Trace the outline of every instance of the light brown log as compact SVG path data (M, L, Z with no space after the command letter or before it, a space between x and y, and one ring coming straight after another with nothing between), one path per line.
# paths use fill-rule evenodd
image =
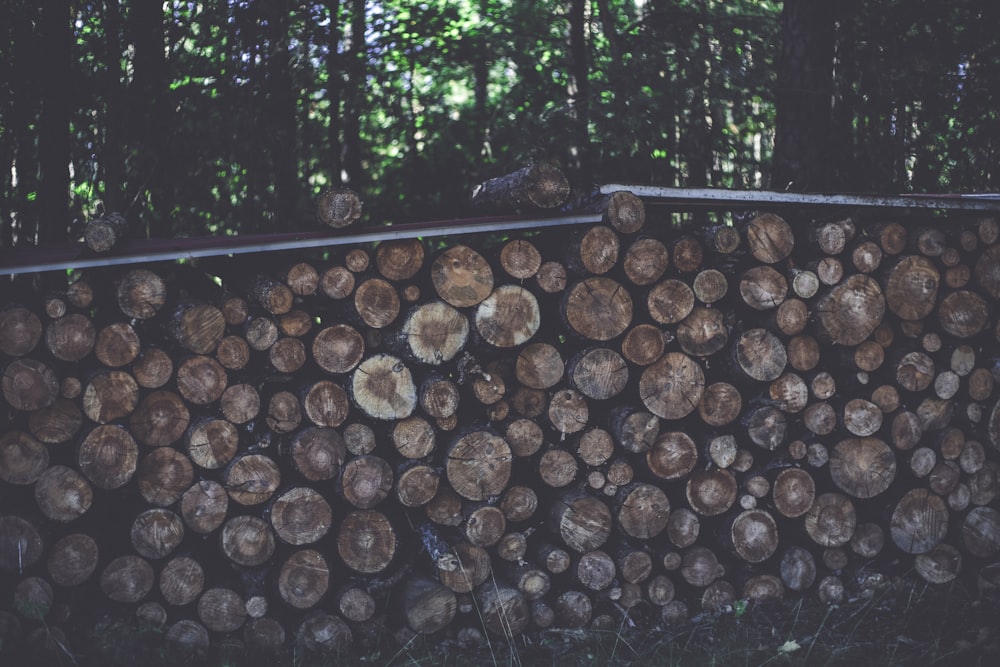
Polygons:
M174 313L171 324L173 336L181 346L195 354L203 355L212 353L225 334L226 321L225 317L220 309L210 304L193 302L185 302L178 306Z
M446 474L451 487L461 496L470 500L481 501L498 494L503 490L509 480L512 466L512 454L509 446L503 438L488 431L478 430L461 436L450 448L446 462Z
M306 349L304 343L296 337L284 337L278 339L268 350L268 359L270 364L278 373L291 374L303 367L306 361Z
M726 382L717 382L706 386L700 401L697 406L699 415L704 422L712 426L723 426L737 420L742 408L742 396L736 387Z
M572 271L580 273L588 272L599 275L607 273L617 263L620 247L620 242L617 235L613 229L604 225L596 225L581 233L574 234L574 239L570 242L569 256L567 264Z
M783 301L778 308L775 315L775 324L782 333L791 336L797 335L803 332L806 328L809 322L810 312L808 305L802 300L797 298L790 298Z
M346 324L336 324L320 331L313 340L312 347L312 356L318 366L329 373L347 373L358 365L364 355L365 345L363 336L354 328Z
M359 274L367 270L370 264L371 259L368 251L363 248L356 247L351 249L345 254L344 261L345 266L354 274Z
M225 470L222 481L231 500L241 505L256 505L267 501L273 494L279 486L281 478L280 470L276 462L268 456L260 454L246 454L233 460Z
M219 302L219 307L223 314L226 324L234 327L244 325L249 317L249 303L244 295L236 293L228 292L223 294Z
M567 365L566 373L573 387L590 399L603 400L616 396L624 390L629 378L628 366L624 358L616 352L608 348L597 347L589 348L574 356Z
M535 245L526 239L513 239L505 244L500 253L500 263L505 272L509 275L519 280L523 280L533 277L541 267L542 257Z
M103 570L100 579L100 587L105 596L116 602L129 603L135 603L146 597L152 589L155 581L155 573L149 562L141 557L133 555L126 555L113 559Z
M343 187L335 187L326 190L318 197L316 205L316 213L317 219L321 224L336 228L343 228L356 222L362 216L363 204L358 193L351 189Z
M367 509L359 509L349 513L340 525L337 537L337 551L345 565L352 570L364 574L373 574L383 571L391 562L396 552L397 540L395 529L387 517L378 511Z
M147 394L132 412L130 418L130 431L140 444L156 447L170 445L178 441L184 434L190 422L190 414L181 397L172 391L158 390Z
M370 278L358 285L354 293L354 303L355 309L365 324L371 328L378 329L384 328L393 322L399 313L401 305L399 294L390 282L379 278Z
M538 507L539 500L535 491L529 487L516 485L508 487L501 500L500 507L508 521L515 522L526 521L534 515Z
M1 384L3 397L7 403L16 410L29 411L37 410L51 405L59 394L59 382L55 374L49 366L38 360L27 358L18 358L5 366Z
M533 343L524 347L518 355L515 366L515 373L518 381L528 387L535 389L546 389L551 387L561 380L565 369L564 363L561 356L555 347L546 343Z
M653 284L661 278L669 265L669 251L661 241L653 238L640 238L633 242L626 251L622 262L624 272L631 283L638 286L643 286Z
M599 550L593 550L583 554L577 562L575 570L576 580L586 589L597 591L607 589L611 584L617 573L616 565L613 560L606 552Z
M799 468L786 468L776 477L773 487L772 495L775 507L784 517L794 518L805 515L814 504L816 487L813 478L809 473Z
M740 296L745 304L755 310L762 311L778 307L784 302L788 292L788 283L784 276L771 266L762 265L750 269L744 273L740 280L739 285Z
M695 512L701 516L714 516L724 513L736 502L738 487L735 476L729 470L706 470L693 473L689 478L686 485L686 495L688 503Z
M622 579L629 584L641 584L647 581L651 576L653 569L653 560L651 556L648 552L640 550L626 550L617 560L618 570Z
M607 505L597 498L577 492L571 492L557 499L551 508L550 517L553 528L562 539L564 544L575 551L582 553L600 548L610 536L613 528L612 514Z
M200 480L192 485L181 497L180 511L187 527L196 533L205 534L212 532L222 524L226 517L229 497L222 485L212 480Z
M771 213L761 213L751 220L746 229L746 240L751 253L757 260L766 264L774 264L788 257L792 251L795 239L790 226L778 215Z
M249 347L257 351L264 351L270 348L277 340L279 335L279 331L275 322L268 317L253 317L246 325L244 335Z
M730 327L726 324L725 316L720 309L698 307L694 308L690 314L680 323L677 329L677 339L683 351L694 356L707 357L723 349L728 341Z
M26 432L15 430L11 430L0 435L0 480L9 484L26 485L35 483L46 469L50 459L48 450L45 445Z
M457 599L454 591L429 577L415 576L408 579L402 586L401 605L404 619L408 627L416 633L433 634L449 627L457 615Z
M510 532L501 536L496 545L497 555L503 560L516 563L524 559L527 552L528 542L527 536L521 532Z
M212 358L202 355L197 355L187 359L178 366L176 379L178 390L184 399L196 405L207 405L220 399L228 384L228 377L225 370L219 362Z
M667 526L670 514L670 503L665 493L659 488L650 484L638 483L622 490L622 498L621 503L617 510L617 522L626 535L642 540L654 538L662 532Z
M96 358L106 366L113 368L125 366L135 360L140 351L140 343L139 338L134 329L128 323L120 322L115 322L101 329L96 338L94 350Z
M237 515L225 521L221 534L221 544L223 553L235 564L247 567L252 567L261 565L269 560L275 551L275 542L274 533L265 521L255 516L243 515Z
M351 460L344 465L341 481L340 489L344 498L351 506L361 509L370 509L374 507L387 497L393 488L394 478L391 466L382 458L372 455L364 455Z
M488 297L493 290L494 278L489 264L481 255L471 248L463 245L455 245L442 253L433 263L431 269L431 279L437 293L444 301L458 308L476 305Z
M506 530L506 519L502 510L497 507L486 505L477 508L469 513L462 527L464 535L469 543L479 547L486 548L496 545Z
M788 364L797 371L803 372L813 370L818 364L820 360L820 349L818 341L810 335L801 334L793 337L789 342L787 346L787 356Z
M661 432L655 440L652 447L646 454L646 459L649 469L658 477L669 480L685 478L694 468L697 463L698 455L697 448L692 438L682 431Z
M455 308L441 301L433 301L419 306L410 313L403 327L402 332L406 339L409 350L419 362L436 365L452 360L463 349L468 338L469 330L469 323L467 318Z
M697 238L689 234L685 234L680 237L674 242L672 250L673 263L676 269L681 273L693 273L701 268L704 257L704 251L700 242Z
M83 394L83 411L90 420L97 423L104 424L129 416L135 408L138 402L139 388L133 377L127 371L114 370L98 373L91 378L86 387Z
M937 314L940 325L945 332L959 338L969 338L975 336L987 328L991 321L989 307L985 299L974 292L965 290L960 290L947 295L937 306Z
M239 434L237 428L230 422L222 419L206 418L197 422L188 430L186 440L186 449L193 463L204 469L218 469L228 464L236 454L239 443Z
M282 271L282 279L294 295L299 296L306 296L314 294L317 289L319 281L319 275L317 270L311 263L304 261L299 261L292 264Z
M68 522L79 518L89 510L93 500L93 491L87 480L75 469L62 465L54 465L47 468L39 475L34 487L34 495L37 506L46 517L56 522Z
M895 545L907 553L916 554L928 552L938 545L948 531L948 509L943 499L926 489L917 488L906 492L895 507L890 522L890 534Z
M555 294L563 291L567 284L567 274L565 266L559 262L549 261L542 264L535 277L539 287L546 293L551 294Z
M788 359L785 347L775 335L763 328L755 328L742 333L737 341L735 353L738 366L752 379L764 382L770 382L779 378L786 366Z
M0 310L0 353L14 357L19 357L30 353L41 340L42 330L41 320L30 310L24 307L11 305Z
M147 510L138 515L132 524L130 536L132 545L136 552L147 559L156 560L164 558L174 551L180 544L184 536L184 527L180 516L166 509L158 508Z
M278 575L277 585L280 596L288 605L296 609L308 609L317 605L326 594L329 587L331 573L326 560L319 551L312 549L304 549L292 553L283 563Z
M857 271L866 274L874 272L879 266L882 260L883 254L881 248L874 242L867 240L857 244L852 251L851 256L852 263Z
M428 465L420 464L405 469L396 478L396 496L400 503L407 507L420 507L426 505L434 496L438 490L440 482L440 475L435 469Z
M270 508L270 521L278 538L288 544L298 546L315 543L328 533L332 523L333 515L331 507L319 492L307 487L293 487L278 496Z
M704 390L704 372L698 363L683 353L669 352L644 370L640 378L639 387L640 396L645 406L654 414L665 419L679 419L689 414L697 408Z
M864 274L853 274L835 287L818 301L815 309L819 319L820 329L824 336L835 344L844 345L856 345L867 339L881 323L884 315L885 301L882 290L877 281Z
M85 437L79 448L77 459L78 467L91 483L102 489L116 489L128 482L136 472L138 460L138 447L132 435L125 429L116 425L103 425L95 428Z
M180 556L169 561L160 572L159 581L159 589L165 601L171 606L186 606L200 597L203 591L206 580L206 576L204 570L199 562L193 558L186 556Z
M476 186L472 195L472 202L475 207L518 211L553 208L563 205L570 193L570 186L565 176L558 167L545 163L534 163L515 171L483 182Z
M830 461L830 470L834 483L851 496L858 498L869 498L884 492L895 478L896 468L895 457L890 448L880 439L868 437L846 439L835 445Z
M193 467L189 458L181 452L171 447L160 447L146 454L139 462L136 473L137 485L142 496L148 503L163 507L171 505L179 500L193 482Z
M588 425L589 415L589 408L585 397L573 389L565 389L559 391L552 396L548 407L547 414L549 422L557 431L563 434L567 434L579 432Z
M244 369L250 361L250 347L244 338L234 335L222 337L216 349L215 354L216 359L226 370L236 371Z
M373 418L384 420L402 419L409 416L416 407L417 393L409 368L398 358L387 354L379 354L365 359L353 373L351 383L351 393L354 401L363 412Z
M319 287L320 291L328 297L335 300L345 299L353 292L355 285L355 278L353 273L347 268L343 266L332 266L325 270L320 277Z
M152 389L163 387L169 380L173 374L174 368L174 363L171 357L161 348L147 347L142 350L132 366L132 374L137 383L142 387Z
M562 488L573 482L578 471L576 459L570 452L556 447L545 452L539 460L538 465L539 476L546 485L553 488Z
M619 233L628 234L638 232L642 227L645 221L645 209L642 199L627 191L617 191L602 198L596 206L596 210L603 213L603 223L612 225Z
M527 290L517 285L500 285L489 296L478 305L474 320L475 327L480 336L489 344L502 348L515 347L530 340L540 328L541 316L537 299Z
M649 450L654 444L659 433L660 426L659 419L651 413L632 406L613 408L611 415L611 432L619 446L629 452L640 453Z
M55 584L64 587L78 586L88 580L97 567L99 559L99 548L95 539L85 533L71 533L54 542L48 552L46 559L46 566L49 576Z
M616 281L610 278L599 276L588 278L575 284L567 291L562 303L563 314L571 329L579 335L592 340L605 341L616 337L627 329L632 320L633 306L631 297L626 289Z
M647 308L650 315L653 319L661 324L676 324L685 319L693 310L695 303L694 292L688 284L680 280L670 278L658 283L651 288L647 297Z

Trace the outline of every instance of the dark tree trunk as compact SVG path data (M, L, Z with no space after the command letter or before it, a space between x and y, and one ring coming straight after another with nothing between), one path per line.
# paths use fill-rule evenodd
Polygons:
M106 0L104 8L105 53L104 94L107 106L105 114L106 120L103 153L101 161L104 174L105 189L103 196L106 212L124 212L126 178L124 148L127 144L122 134L125 117L122 103L124 98L120 63L123 55L121 27L121 8L118 0Z
M296 97L293 76L290 66L289 37L289 17L293 10L287 3L268 3L268 24L267 85L270 101L269 121L271 130L268 134L270 138L270 147L276 198L272 225L279 226L297 218L295 214L298 197Z
M39 169L41 176L38 193L40 204L37 238L39 246L65 238L69 225L70 114L73 85L72 78L72 49L73 39L71 17L71 3L67 0L54 0L44 5L41 15L40 34L45 54L42 67L43 94L39 133Z
M570 76L569 95L574 114L574 129L570 147L576 151L568 155L575 182L586 183L590 182L589 147L589 139L588 128L590 119L589 100L590 93L589 78L588 47L586 39L586 22L587 0L571 0L569 11L569 64Z
M783 43L777 66L776 123L775 149L771 182L773 190L822 191L829 187L830 155L829 137L831 133L835 5L817 0L789 0L784 3L781 19Z
M343 146L341 138L342 127L341 120L341 108L343 75L342 68L341 43L342 29L340 20L341 0L325 0L329 15L329 31L326 62L327 72L327 96L330 107L328 137L329 141L328 164L331 180L334 184L341 183L343 164Z
M347 182L353 189L362 189L363 182L361 121L365 103L366 53L365 31L366 27L365 1L353 0L351 10L350 48L347 68L348 82L345 94L343 114L344 121L344 169L347 175Z

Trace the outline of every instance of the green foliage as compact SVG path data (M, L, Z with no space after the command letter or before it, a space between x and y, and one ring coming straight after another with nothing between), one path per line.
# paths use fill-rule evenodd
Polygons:
M424 0L274 0L229 0L219 3L108 1L72 3L72 68L66 81L38 80L40 9L22 0L11 0L0 9L0 247L34 237L40 225L60 226L118 207L154 236L258 232L312 226L314 198L325 188L343 183L361 191L367 217L373 224L469 215L468 198L475 184L535 160L554 160L584 191L597 181L747 188L768 187L776 126L777 62L783 40L779 18L785 3L741 0ZM1000 43L1000 5L984 0L929 2L918 0L849 1L838 6L833 74L831 165L839 189L857 191L976 191L998 187ZM72 90L70 177L65 220L41 220L46 201L36 201L52 165L42 165L43 91L47 86Z

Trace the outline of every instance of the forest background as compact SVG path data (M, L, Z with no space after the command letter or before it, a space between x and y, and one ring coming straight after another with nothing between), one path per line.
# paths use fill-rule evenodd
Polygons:
M398 0L227 0L216 2L141 0L8 0L0 4L0 247L65 243L80 222L116 210L149 237L239 234L311 228L316 196L330 186L345 185L363 194L367 219L373 224L464 217L474 185L539 159L560 165L579 192L603 182L824 192L920 193L997 191L1000 182L1000 4L994 0L434 0L417 3Z

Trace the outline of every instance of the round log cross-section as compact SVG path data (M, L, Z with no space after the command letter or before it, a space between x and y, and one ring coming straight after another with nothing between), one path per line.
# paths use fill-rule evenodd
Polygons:
M563 309L566 319L573 331L586 338L600 341L609 340L624 332L631 322L633 313L633 304L628 290L611 278L603 277L591 277L573 285L567 292L563 304Z
M705 381L704 372L699 364L685 354L678 352L670 352L645 369L640 378L639 391L642 401L650 412L664 419L679 419L685 417L697 408L703 394Z
M503 438L487 431L474 431L461 437L450 450L446 464L446 473L451 486L459 495L470 500L480 501L499 494L505 489L510 476L513 457L509 446Z

